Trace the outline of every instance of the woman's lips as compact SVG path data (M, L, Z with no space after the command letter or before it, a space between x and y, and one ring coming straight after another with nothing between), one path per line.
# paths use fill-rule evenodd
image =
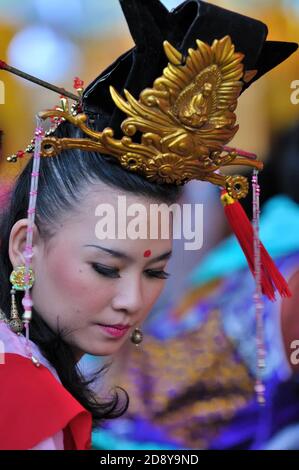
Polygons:
M129 326L117 325L106 325L98 324L98 325L100 328L111 336L120 338L124 336L130 327Z

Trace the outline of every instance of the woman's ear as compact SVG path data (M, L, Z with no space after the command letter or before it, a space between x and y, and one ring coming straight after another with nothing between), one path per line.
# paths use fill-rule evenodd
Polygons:
M24 218L17 221L12 228L10 235L9 242L9 257L14 269L17 266L25 265L25 261L24 252L26 244L26 240L28 223L28 219ZM34 268L34 254L36 253L39 236L38 230L35 224L33 226L33 241L32 245L33 251L32 265Z

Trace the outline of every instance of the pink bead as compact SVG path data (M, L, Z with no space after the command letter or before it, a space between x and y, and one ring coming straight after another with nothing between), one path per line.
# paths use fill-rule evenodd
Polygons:
M38 127L39 128L36 128L35 132L35 136L38 137L42 136L44 132L42 128Z
M32 314L31 310L25 310L23 316L23 321L26 322L30 322L32 315Z
M265 359L264 358L260 358L258 361L258 366L260 369L264 369L266 365L265 363Z
M255 387L255 391L258 393L264 393L265 391L265 387L263 383L260 382L256 384Z
M30 308L33 306L33 303L31 299L29 298L24 297L22 300L22 305L23 305L25 309Z

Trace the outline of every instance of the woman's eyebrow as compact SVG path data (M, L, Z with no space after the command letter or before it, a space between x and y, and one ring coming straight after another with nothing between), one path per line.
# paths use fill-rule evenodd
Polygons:
M97 248L117 258L132 262L133 260L134 262L133 258L128 255L124 253L119 251L106 248L99 245L96 245L93 244L89 245L84 245L84 247L92 247Z
M166 260L168 260L172 255L172 250L171 250L149 260L149 263L148 261L147 265L151 264L155 262Z
M99 245L89 244L87 245L82 245L85 247L92 247L97 248L117 258L132 262L134 259L128 255L124 253L117 250L109 249ZM171 250L151 259L147 264L151 264L158 261L166 260L170 258L172 254L172 250Z

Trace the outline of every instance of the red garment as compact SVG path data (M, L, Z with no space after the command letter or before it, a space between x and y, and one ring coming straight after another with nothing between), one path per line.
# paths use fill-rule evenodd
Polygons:
M91 436L92 422L91 415L61 384L45 366L36 367L31 360L18 354L5 353L5 364L0 364L0 450L25 450L29 449L63 429L64 433L64 450L89 450L91 446Z

